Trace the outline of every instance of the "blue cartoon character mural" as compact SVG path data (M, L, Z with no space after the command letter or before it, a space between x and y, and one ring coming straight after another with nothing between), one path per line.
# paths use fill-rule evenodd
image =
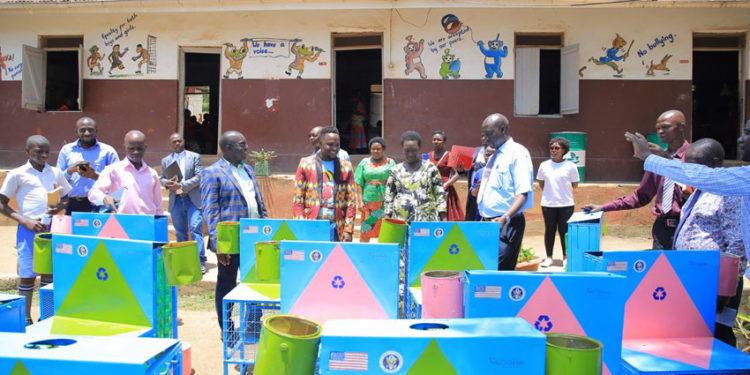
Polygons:
M415 70L419 73L421 79L426 79L425 69L421 59L421 54L424 48L424 39L420 39L418 43L413 40L413 35L406 36L407 43L403 49L405 53L405 62L406 66L405 75L408 75Z
M301 79L304 71L304 61L314 62L318 59L323 49L313 46L306 47L304 44L298 45L296 44L302 40L299 39L294 39L291 48L291 52L295 55L295 59L289 65L284 73L290 76L293 70L297 70L297 77L295 78Z
M454 55L450 53L450 49L445 49L442 58L441 69L440 67L439 73L442 79L447 79L452 78L457 79L461 77L459 73L461 66L461 62Z
M630 44L626 51L624 49L628 42L616 32L616 37L613 39L611 47L605 50L605 55L598 58L599 59L592 57L588 60L596 65L606 65L613 69L616 73L616 76L621 76L623 69L617 62L620 61L624 62L628 58L630 50L632 47L634 39ZM622 51L624 52L621 56L617 54Z
M485 67L486 73L485 78L492 79L494 74L498 78L502 78L503 74L501 70L501 58L507 57L508 53L508 49L499 38L499 34L498 33L496 39L488 41L488 48L484 48L484 42L478 40L477 45L479 46L480 50L485 57Z

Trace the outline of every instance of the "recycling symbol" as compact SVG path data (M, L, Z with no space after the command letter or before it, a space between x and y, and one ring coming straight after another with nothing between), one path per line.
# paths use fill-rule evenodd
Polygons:
M337 276L334 277L331 283L333 288L337 289L341 289L345 286L345 282L342 277L337 275Z
M663 300L665 299L667 294L664 288L662 287L657 287L653 293L653 298L658 301Z
M455 244L454 244L450 246L449 251L450 254L457 254L459 253L459 249L457 245Z
M549 317L546 315L540 315L536 322L534 323L534 327L538 330L542 332L549 332L553 326L551 321Z
M98 269L97 274L97 278L102 281L107 280L108 276L108 274L105 268L102 267Z

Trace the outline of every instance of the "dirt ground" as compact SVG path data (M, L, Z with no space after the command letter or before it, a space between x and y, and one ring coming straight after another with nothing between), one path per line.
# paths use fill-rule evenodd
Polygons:
M216 277L216 258L209 252L209 263L210 271L201 282L180 288L178 307L178 313L181 323L178 329L180 339L190 343L192 347L192 367L198 375L223 373L223 349L220 337L220 331L214 307L213 297ZM609 235L602 237L601 250L637 250L651 248L650 226L609 226ZM15 226L0 226L0 292L15 293L14 287L16 258L14 249L15 233ZM523 246L532 248L538 256L544 256L543 225L540 221L533 220L528 222ZM562 255L558 238L555 247L555 264L549 270L560 271ZM35 320L38 316L37 297L35 296ZM231 365L229 369L230 374L239 373ZM750 292L750 288L746 288L746 293ZM744 285L750 285L749 281Z

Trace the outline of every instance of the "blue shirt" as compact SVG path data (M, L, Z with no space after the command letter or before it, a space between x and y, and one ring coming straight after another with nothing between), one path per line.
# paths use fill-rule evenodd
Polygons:
M687 163L651 155L645 160L644 169L653 173L668 177L676 181L716 195L731 196L738 196L742 198L741 221L741 227L746 255L750 255L750 166L723 168L712 168L697 164ZM750 272L746 271L746 276L750 277Z
M72 175L67 173L67 169L71 166L80 161L89 161L91 165L97 173L101 173L105 167L120 160L113 147L97 141L93 146L87 149L82 148L79 144L80 140L63 146L58 156L57 163L57 167L61 170L72 187L68 197L88 197L88 192L92 187L95 181L81 176L75 171Z
M520 213L533 207L533 167L529 152L525 147L514 142L512 138L506 141L495 153L490 159L484 169L482 180L477 198L478 202L478 210L481 216L487 218L501 216L508 212L516 196L527 192L527 199L516 214Z

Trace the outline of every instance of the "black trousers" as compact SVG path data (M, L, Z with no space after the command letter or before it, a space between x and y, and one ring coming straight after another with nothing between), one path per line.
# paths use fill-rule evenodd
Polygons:
M99 212L98 206L94 205L86 198L73 198L71 197L68 202L65 213L67 215L71 215L72 212Z
M526 224L524 215L522 213L515 216L506 223L500 230L500 240L498 256L498 270L514 270L517 263L519 253L525 229L525 224Z
M223 297L227 294L237 285L237 278L240 262L240 254L232 254L230 260L229 264L225 266L218 262L218 268L217 281L215 291L215 306L220 327L223 329ZM227 306L231 309L232 305ZM230 329L234 329L231 326Z
M653 238L652 249L657 250L674 250L673 241L678 221L679 223L679 218L657 218L652 227L652 236Z
M574 212L574 206L556 207L547 207L541 206L545 225L545 231L544 240L547 257L551 258L553 254L553 250L556 231L559 235L562 247L563 256L566 256L566 251L565 236L568 230L568 226L567 222Z

